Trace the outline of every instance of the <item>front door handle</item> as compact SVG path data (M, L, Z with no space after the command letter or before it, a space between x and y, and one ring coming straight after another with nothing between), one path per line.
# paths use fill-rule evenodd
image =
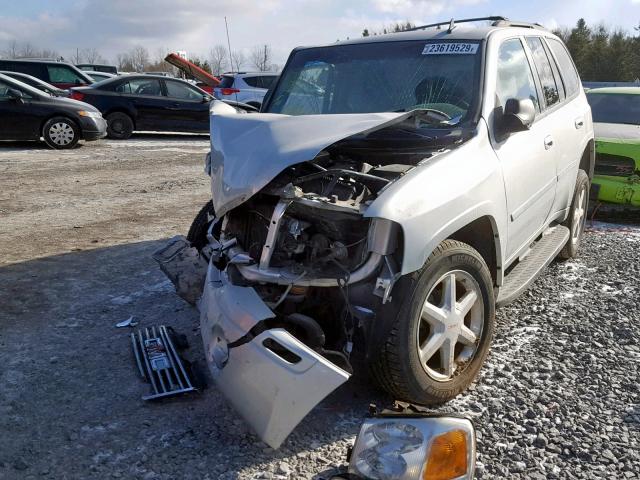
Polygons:
M576 129L579 129L583 127L584 125L584 119L581 117L579 117L574 120L574 125Z
M550 149L553 145L553 138L549 135L545 137L544 142L545 149Z

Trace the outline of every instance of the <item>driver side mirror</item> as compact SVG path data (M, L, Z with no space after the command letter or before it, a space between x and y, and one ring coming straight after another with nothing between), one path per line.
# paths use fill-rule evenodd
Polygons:
M531 126L535 118L536 111L535 106L532 100L528 98L524 99L519 99L511 98L506 101L501 121L503 133L511 133L528 130Z
M208 95L203 95L202 102L203 103L207 103L211 101L212 99L212 97Z
M14 100L19 102L23 102L23 94L20 90L14 89L10 88L12 89L8 89L7 93L8 97Z

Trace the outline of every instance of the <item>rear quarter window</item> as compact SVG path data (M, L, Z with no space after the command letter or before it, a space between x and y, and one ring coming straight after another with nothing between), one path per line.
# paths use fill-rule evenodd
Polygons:
M243 80L245 83L251 87L256 88L261 88L260 83L260 77L244 77Z
M45 68L43 64L23 62L0 62L0 69L4 69L12 71L26 74L31 75L38 78L44 79Z
M566 90L566 96L570 97L578 93L580 89L580 80L572 60L565 46L558 40L551 38L547 38L547 42L553 54L556 58Z
M231 88L233 85L234 81L234 77L230 76L222 76L221 81L219 85L219 88Z

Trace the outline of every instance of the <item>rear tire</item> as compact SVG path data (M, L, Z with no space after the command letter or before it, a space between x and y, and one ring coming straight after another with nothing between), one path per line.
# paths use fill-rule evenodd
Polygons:
M567 242L559 254L559 258L564 259L576 258L582 238L586 221L589 197L590 185L590 180L586 172L582 170L578 170L575 189L569 214L563 225L570 229L570 236Z
M50 119L44 124L42 134L43 137L48 146L55 149L70 149L76 146L80 138L80 129L74 121L66 117L55 117Z
M106 116L107 126L107 134L109 138L116 139L127 139L131 137L134 127L133 121L129 115L121 112L115 112Z
M422 269L407 276L402 287L407 293L394 310L398 312L387 337L370 364L370 370L374 379L395 398L425 405L442 403L455 397L471 384L486 359L495 328L495 303L491 273L481 255L469 245L455 240L445 240L436 248Z
M203 206L194 219L187 235L187 240L191 242L192 246L200 250L208 243L207 234L208 229L211 222L215 216L213 205L211 200Z

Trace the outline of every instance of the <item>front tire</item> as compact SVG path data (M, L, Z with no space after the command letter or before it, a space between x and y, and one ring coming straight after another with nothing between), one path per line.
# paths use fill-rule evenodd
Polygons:
M74 121L66 117L55 117L50 119L44 124L42 134L43 137L48 146L55 149L70 149L76 146L76 145L80 139L80 130Z
M210 199L201 209L196 216L191 225L187 235L187 239L195 249L201 250L208 242L207 233L211 221L215 218L215 214L212 201Z
M109 138L116 139L127 139L131 137L134 129L134 123L130 116L121 112L115 112L106 116L107 126L107 134Z
M582 170L578 170L575 189L569 215L563 225L570 229L570 237L558 256L562 259L567 259L576 258L584 231L586 221L590 187L590 180L586 172Z
M475 378L486 358L495 328L495 305L492 276L482 256L469 245L455 240L446 240L437 247L421 270L409 275L404 286L407 290L386 340L371 364L370 369L375 380L395 398L425 405L441 403L450 400L467 388Z

